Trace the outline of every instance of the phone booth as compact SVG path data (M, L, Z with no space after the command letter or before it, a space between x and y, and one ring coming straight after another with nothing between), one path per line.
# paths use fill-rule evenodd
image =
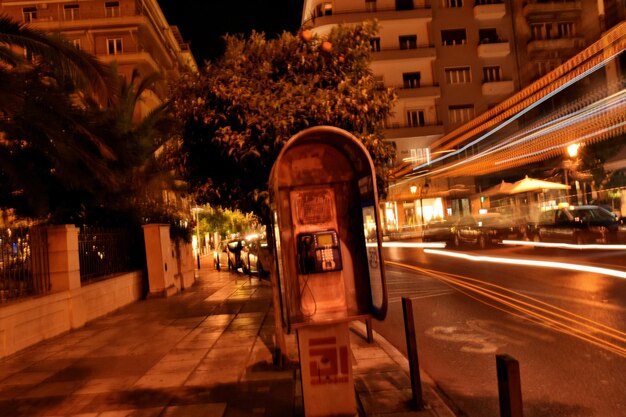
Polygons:
M283 325L289 333L296 331L299 349L305 412L306 416L355 415L356 407L350 360L348 323L353 320L371 318L384 319L387 308L387 296L385 280L375 172L372 160L362 143L351 134L341 129L328 126L320 126L304 130L291 138L285 145L274 164L270 177L270 192Z

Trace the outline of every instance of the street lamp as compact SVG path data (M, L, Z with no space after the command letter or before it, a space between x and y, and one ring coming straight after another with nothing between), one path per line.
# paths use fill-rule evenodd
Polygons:
M567 162L569 163L564 166L564 179L565 185L569 186L568 179L568 170L571 168L575 169L576 163L576 157L577 159L579 149L581 145L578 143L573 143L566 147L567 153L570 158ZM579 196L578 192L579 188L578 180L574 180L574 186L575 198L576 204L579 204Z

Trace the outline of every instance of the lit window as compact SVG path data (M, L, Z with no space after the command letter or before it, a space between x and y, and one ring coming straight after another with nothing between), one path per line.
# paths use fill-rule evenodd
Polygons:
M424 111L422 110L410 109L406 111L407 119L407 126L410 127L417 127L424 126L425 124L425 120Z
M377 8L376 0L365 0L366 11L373 12L375 12Z
M483 82L494 82L501 81L501 68L498 66L486 66L488 67L483 67Z
M415 148L410 150L410 162L415 165L419 165L427 163L430 163L430 152L429 148Z
M470 120L474 117L474 105L454 105L449 107L449 121L454 124L459 123L466 122Z
M107 50L109 55L121 54L122 52L122 39L120 38L117 38L113 39L107 39Z
M331 16L332 14L332 3L328 2L324 2L324 3L319 4L316 6L315 13L316 17L323 16Z
M415 35L405 35L403 36L399 36L400 49L404 50L409 49L416 49L417 47L417 36Z
M23 8L23 19L25 23L29 23L35 21L37 18L37 8L35 7L25 7L27 8Z
M408 73L403 73L403 87L406 88L419 88L420 86L420 80L421 76L420 72L410 72Z
M462 84L471 82L471 72L470 67L454 67L452 68L446 68L445 71L446 80L447 84Z
M120 15L120 6L119 1L113 1L111 2L105 2L105 17L119 17Z
M466 30L464 29L454 29L450 30L441 30L442 41L443 46L462 45L466 43L467 39Z
M78 20L79 18L79 5L75 4L72 4L68 5L64 5L64 19L67 20Z

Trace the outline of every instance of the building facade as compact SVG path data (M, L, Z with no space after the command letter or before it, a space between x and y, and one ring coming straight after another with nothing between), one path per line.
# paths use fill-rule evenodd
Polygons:
M135 71L140 79L160 72L166 78L174 78L184 69L197 70L197 66L188 44L184 42L177 27L169 25L156 0L118 0L114 1L96 0L41 0L35 1L13 0L0 0L0 11L16 21L26 23L34 28L45 32L62 34L78 48L94 55L105 63L115 63L119 74L129 80ZM144 116L167 96L167 83L164 81L157 84L145 94L138 110L138 118Z
M372 70L385 86L397 88L399 98L394 114L387 123L384 136L395 145L397 151L396 178L390 187L383 214L386 232L390 234L420 232L420 226L434 220L476 212L482 206L474 178L468 177L428 178L429 164L447 153L457 151L462 144L453 143L455 129L491 109L599 39L605 24L602 3L594 0L354 0L304 0L302 24L322 33L335 24L352 24L375 18L380 24L379 38L372 43Z

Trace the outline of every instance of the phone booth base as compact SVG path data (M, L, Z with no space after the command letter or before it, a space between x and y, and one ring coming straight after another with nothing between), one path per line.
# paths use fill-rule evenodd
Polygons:
M297 333L305 416L310 417L348 416L353 417L357 415L355 393L352 369L349 335L349 322L335 324L306 326L298 329Z

